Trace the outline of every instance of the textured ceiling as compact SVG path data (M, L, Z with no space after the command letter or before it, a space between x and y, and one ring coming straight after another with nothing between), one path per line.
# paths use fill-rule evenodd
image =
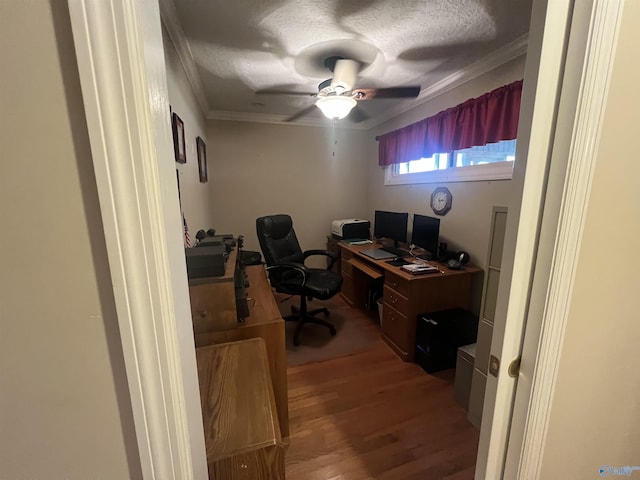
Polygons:
M258 90L271 89L316 93L318 84L332 75L323 65L324 58L334 55L355 59L363 64L355 86L362 88L419 85L426 89L507 45L525 42L530 20L531 0L221 0L161 0L163 21L176 48L202 107L210 118L241 118L281 120L312 104L313 98L301 96L255 94ZM392 112L407 110L418 100L374 100L360 103L360 107L372 118L382 120ZM313 108L306 121L322 121L321 113Z

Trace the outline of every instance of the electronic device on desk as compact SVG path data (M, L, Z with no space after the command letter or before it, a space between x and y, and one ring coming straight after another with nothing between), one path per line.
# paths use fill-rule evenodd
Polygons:
M440 261L444 263L451 270L460 270L468 263L470 258L468 253L463 251L459 251L455 252L448 252L445 254L440 256Z
M341 220L336 220L332 221L331 231L334 238L341 239L368 239L370 236L370 223L368 220L356 219L343 219Z
M197 247L202 247L223 245L228 253L236 246L236 241L231 234L225 234L223 235L218 235L208 236L199 240Z
M188 278L201 278L223 276L225 272L228 253L223 245L213 246L186 248L185 253Z
M414 245L425 250L425 254L421 254L417 257L425 260L431 260L437 257L438 249L440 219L418 214L414 214L413 219L411 242Z
M378 260L382 260L396 258L396 255L381 248L374 247L372 248L364 249L359 251L359 253L374 259Z
M420 275L433 273L437 273L440 271L438 267L427 264L423 264L411 263L406 265L401 266L400 269L413 275Z
M410 264L412 263L408 261L401 257L395 257L390 260L387 260L386 263L393 266L401 266Z
M214 237L216 232L215 229L211 228L206 231L203 229L199 230L196 234L197 245L198 244L208 237Z
M393 246L384 246L380 248L399 257L404 257L409 256L409 252L398 247L400 243L406 243L407 237L408 213L392 212L376 210L374 222L374 238L382 241L385 240L393 240Z
M250 314L247 290L249 286L248 276L246 272L246 268L242 260L242 249L244 245L244 236L240 235L237 240L238 252L236 260L236 267L234 277L234 283L236 302L236 309L238 321L243 322Z

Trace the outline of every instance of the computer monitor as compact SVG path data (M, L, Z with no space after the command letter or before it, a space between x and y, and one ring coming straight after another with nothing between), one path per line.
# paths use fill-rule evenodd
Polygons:
M376 210L374 220L374 237L377 239L386 238L394 241L394 247L398 247L399 242L406 242L407 237L408 213L381 211Z
M440 219L418 214L414 214L413 219L413 223L411 243L428 251L430 255L430 257L426 259L436 258L438 253L437 251L438 247Z

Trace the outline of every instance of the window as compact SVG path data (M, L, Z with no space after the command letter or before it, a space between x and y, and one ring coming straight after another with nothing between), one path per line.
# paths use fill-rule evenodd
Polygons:
M388 166L386 170L385 181L386 185L421 183L434 183L448 181L467 181L511 179L516 146L516 140L506 140L501 142L468 148L447 153L436 154L431 157Z

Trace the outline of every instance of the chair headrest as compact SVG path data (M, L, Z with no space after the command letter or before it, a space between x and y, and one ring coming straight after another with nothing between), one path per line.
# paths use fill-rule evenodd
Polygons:
M261 225L265 234L274 239L280 239L285 237L292 231L292 220L290 216L285 214L279 214L259 218L257 221L258 225Z

